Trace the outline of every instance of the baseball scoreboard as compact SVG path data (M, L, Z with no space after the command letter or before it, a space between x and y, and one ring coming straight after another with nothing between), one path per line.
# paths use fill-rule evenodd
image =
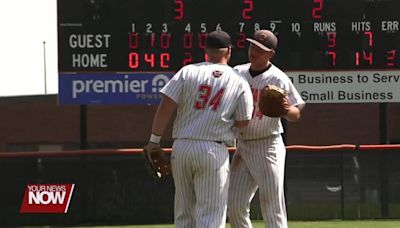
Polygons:
M373 70L395 82L400 82L400 75L395 73L400 66L400 0L394 0L58 0L58 41L60 78L66 74L80 74L101 75L113 73L124 73L131 78L136 74L142 76L152 72L176 72L184 65L205 60L204 49L208 32L221 29L229 33L232 38L233 47L231 65L247 62L248 44L245 39L260 29L268 29L274 32L279 39L277 53L272 61L285 71L318 71L327 72L338 71L342 72L355 71L367 72ZM80 88L87 85L86 82L76 87L75 92ZM339 75L337 80L348 80ZM386 71L393 72L387 75ZM376 77L371 75L370 80ZM70 95L75 95L73 90Z

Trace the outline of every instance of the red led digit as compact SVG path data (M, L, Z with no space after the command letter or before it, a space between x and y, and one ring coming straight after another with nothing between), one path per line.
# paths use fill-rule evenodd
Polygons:
M371 48L373 44L373 33L371 31L367 31L363 33L368 37L368 43Z
M139 54L136 52L130 52L129 55L129 68L133 69L137 69L139 66Z
M129 39L128 37L129 41L128 39L129 44L129 48L135 49L138 48L138 33L134 32L130 32L132 33L129 33Z
M155 34L154 33L150 33L150 47L154 47L155 45Z
M186 65L191 63L192 61L192 54L190 52L186 52L184 53L185 57L183 61L183 65Z
M160 67L163 68L169 68L169 64L168 64L170 60L170 54L168 53L161 53L160 56Z
M322 18L321 13L321 12L323 8L323 0L313 0L313 2L317 4L317 5L312 8L312 18L316 19L320 19Z
M199 38L198 42L199 48L205 48L206 46L206 42L208 34L204 32L202 32L198 34L198 40Z
M160 40L160 47L164 49L169 49L170 47L170 41L171 35L168 33L161 33Z
M386 61L387 59L386 65L392 67L395 65L393 61L395 60L396 56L396 50L389 50L391 51L387 51L386 54Z
M364 51L362 53L362 59L366 61L371 65L373 64L373 54L372 52L368 52L368 53ZM360 52L357 51L355 54L355 62L356 66L359 66L360 65L360 61L361 55L360 57Z
M193 46L193 33L184 33L183 38L183 47L186 48L191 49Z
M331 56L331 65L334 66L336 65L336 52L334 51L329 51L328 50L327 55Z
M333 48L336 47L336 32L329 32L327 33L328 39L328 46L329 48Z
M239 33L239 38L237 39L236 46L238 48L243 48L245 47L246 39L246 34L242 32Z
M245 5L245 6L242 10L242 18L246 20L251 20L252 18L251 14L250 16L250 11L251 13L254 7L253 0L243 0L243 1Z
M360 61L359 60L359 52L356 52L355 55L355 65L358 66L359 66Z
M373 54L372 52L368 52L368 53L364 51L363 52L363 59L367 61L369 64L370 65L374 64L373 63Z
M176 13L174 17L175 20L182 20L184 16L184 4L183 0L174 0L175 7L174 8L174 12Z
M145 53L144 56L144 60L151 65L149 66L153 68L155 65L155 57L153 53L149 54L150 53Z

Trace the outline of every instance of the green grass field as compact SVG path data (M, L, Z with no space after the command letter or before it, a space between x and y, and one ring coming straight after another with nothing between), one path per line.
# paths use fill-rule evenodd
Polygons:
M289 228L400 228L400 221L394 220L365 220L363 221L317 221L313 222L309 221L289 221ZM171 224L172 225L142 225L120 226L112 226L114 228L172 228L175 226ZM262 222L253 222L254 228L262 228L264 227ZM95 228L105 228L110 226L99 226ZM229 224L225 227L230 228ZM87 227L81 227L84 228L89 228Z

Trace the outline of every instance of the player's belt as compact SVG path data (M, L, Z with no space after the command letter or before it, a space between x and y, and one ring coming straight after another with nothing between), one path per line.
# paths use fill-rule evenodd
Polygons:
M222 144L226 146L229 146L223 141L214 141L215 143Z
M238 139L241 141L252 141L263 140L270 139L268 138L279 136L279 134L272 134L264 137L252 139Z

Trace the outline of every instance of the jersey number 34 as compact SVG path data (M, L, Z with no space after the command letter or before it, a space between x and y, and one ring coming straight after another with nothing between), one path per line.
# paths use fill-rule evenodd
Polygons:
M198 87L198 97L195 103L195 109L205 109L210 106L211 110L215 111L217 110L219 106L224 93L224 88L219 89L211 98L212 92L212 87L208 85L203 84Z

